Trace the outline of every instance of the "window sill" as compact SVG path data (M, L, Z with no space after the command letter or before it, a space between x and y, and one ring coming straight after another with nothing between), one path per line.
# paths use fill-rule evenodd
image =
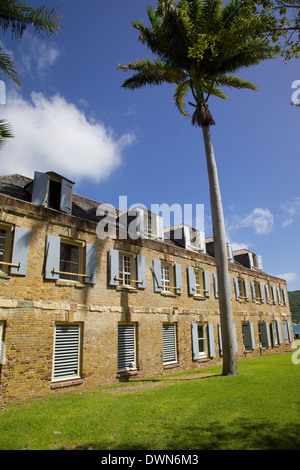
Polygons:
M127 370L121 370L117 372L117 378L121 379L124 378L128 378L137 376L139 373L140 372L136 369L129 369Z
M117 286L116 289L118 291L126 291L134 293L138 292L136 288L132 286L129 286L124 285L120 286Z
M54 283L58 286L63 286L79 288L84 288L85 286L86 285L80 282L75 280L59 279Z
M201 363L205 363L210 361L210 358L207 356L203 357L201 357L195 360L195 362Z
M204 296L202 296L198 294L194 294L193 297L195 300L203 300L201 301L208 299Z
M163 368L164 370L173 369L179 367L179 363L177 362L173 362L175 363L169 363L163 364Z
M177 294L174 293L169 291L162 291L161 294L163 296L169 297L173 297L173 298L177 297Z
M0 272L0 279L4 279L8 280L11 279L12 276L4 272Z
M50 389L53 390L74 386L80 385L83 383L83 379L79 378L76 378L72 379L62 379L57 381L53 381L50 385Z

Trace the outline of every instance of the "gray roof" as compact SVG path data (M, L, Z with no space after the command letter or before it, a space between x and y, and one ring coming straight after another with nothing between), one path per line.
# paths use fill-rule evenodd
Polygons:
M11 175L0 176L0 193L28 202L31 202L32 187L33 179L24 176L19 174L13 174ZM95 222L99 222L99 217L96 216L96 212L97 208L101 203L78 195L73 193L72 206L72 215L84 219Z

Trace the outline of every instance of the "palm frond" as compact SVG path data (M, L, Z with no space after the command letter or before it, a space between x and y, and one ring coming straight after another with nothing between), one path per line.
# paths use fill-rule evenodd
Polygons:
M16 68L14 62L12 61L10 56L4 52L4 49L0 47L0 69L2 73L6 75L10 78L18 85L22 87L23 86L17 74Z
M131 70L137 72L131 78L127 79L123 82L122 87L130 89L135 89L150 85L160 85L163 83L167 83L176 84L186 78L186 75L180 70L158 60L154 61L147 59L143 60L138 60L125 66L126 65L119 64L117 68L124 71Z
M185 107L185 102L186 96L190 88L190 80L187 80L182 82L177 85L174 91L173 99L177 108L182 115L188 118L190 118L190 116L186 110Z
M14 137L11 126L6 120L1 119L0 122L0 149L1 149L8 138L12 138Z
M20 39L28 26L33 26L34 30L34 33L40 33L44 32L49 36L59 31L58 23L60 19L59 15L55 11L54 9L48 10L44 7L38 8L31 7L28 3L21 2L14 0L8 0L0 2L0 27L5 33L9 28L11 31L12 39Z

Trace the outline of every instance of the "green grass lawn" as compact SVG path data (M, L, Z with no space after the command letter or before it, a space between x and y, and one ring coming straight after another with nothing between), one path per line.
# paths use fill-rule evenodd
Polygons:
M202 370L213 374L199 379L169 381L165 386L142 390L134 391L134 384L120 385L118 394L114 387L103 387L93 390L60 394L52 397L31 399L5 405L6 411L0 411L0 450L44 450L67 449L73 446L103 450L219 450L223 449L244 450L256 449L267 450L279 449L300 450L300 365L293 364L290 353L251 359L238 362L239 375L234 377L221 377L221 366ZM158 381L165 381L166 377L159 377Z

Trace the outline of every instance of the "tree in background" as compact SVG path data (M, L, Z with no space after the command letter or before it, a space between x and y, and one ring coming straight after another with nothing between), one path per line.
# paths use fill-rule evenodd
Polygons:
M228 270L228 258L223 211L216 164L210 131L210 126L215 124L207 103L211 96L227 99L221 88L224 86L233 88L257 90L256 85L233 74L236 70L258 64L264 60L275 57L276 51L264 34L258 16L252 15L252 9L236 0L231 1L224 6L222 0L158 0L158 7L154 10L150 5L147 10L151 26L144 25L139 19L131 24L139 31L139 40L148 47L156 59L137 60L127 65L118 65L119 70L136 72L122 84L124 88L133 90L146 86L159 85L166 83L175 85L174 100L178 109L183 116L190 118L192 125L201 127L204 141L208 173L215 253L218 281L219 303L223 353L223 375L234 375L238 373L236 363ZM192 97L189 103L194 110L191 117L185 106L188 94Z
M8 30L11 31L11 38L15 40L21 40L23 34L28 27L33 28L33 34L41 34L45 33L48 37L59 32L59 28L58 23L60 18L53 9L47 10L43 7L36 8L32 7L27 3L21 2L14 0L1 0L0 5L0 27L5 35ZM23 86L18 76L15 65L10 55L6 53L2 47L0 47L0 69L3 74L13 80L19 86ZM4 120L0 120L0 147L7 138L13 137L10 125Z
M300 0L240 0L246 5L253 8L253 13L261 18L261 24L264 30L278 47L278 50L286 62L292 58L300 58Z

